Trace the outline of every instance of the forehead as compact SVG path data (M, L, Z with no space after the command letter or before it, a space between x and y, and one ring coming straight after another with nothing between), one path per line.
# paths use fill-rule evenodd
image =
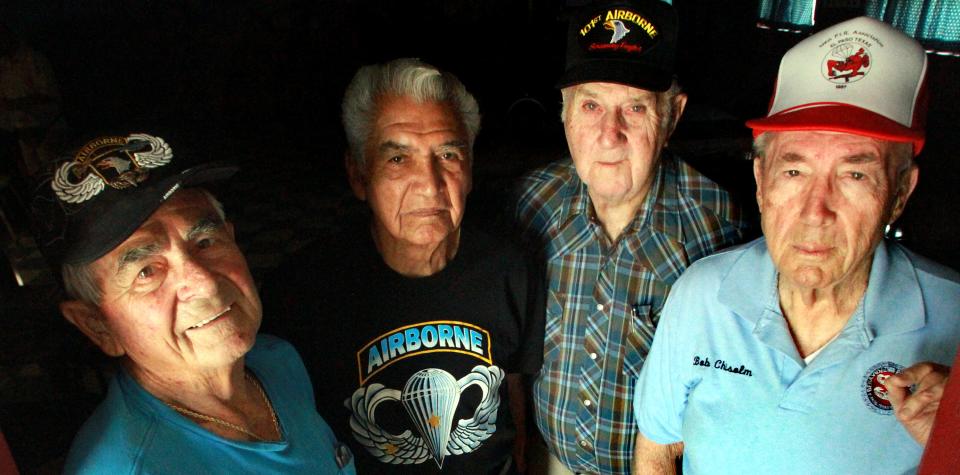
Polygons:
M572 93L575 98L587 97L591 98L613 100L655 100L657 94L651 91L621 84L598 82L592 82L570 86L568 94Z
M129 248L153 242L165 235L172 229L189 229L199 220L214 215L219 214L207 196L199 189L185 189L177 192L167 200L123 242L94 263L109 262L115 259Z
M776 158L788 158L821 159L860 157L866 156L879 158L881 162L887 158L894 143L874 138L841 132L821 131L787 131L773 133L767 148L767 155Z
M408 97L402 96L386 96L380 100L375 126L377 132L381 135L406 132L419 134L440 133L447 133L455 135L465 135L465 130L451 104L434 101L418 102Z

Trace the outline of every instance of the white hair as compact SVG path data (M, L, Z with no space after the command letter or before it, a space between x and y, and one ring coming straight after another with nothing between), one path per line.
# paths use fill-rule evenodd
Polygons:
M348 85L342 103L342 119L352 160L363 170L365 145L371 135L381 99L389 96L410 98L418 103L437 102L450 104L458 115L468 134L468 140L471 148L479 131L481 119L477 102L455 76L413 58L401 58L385 63L361 67Z

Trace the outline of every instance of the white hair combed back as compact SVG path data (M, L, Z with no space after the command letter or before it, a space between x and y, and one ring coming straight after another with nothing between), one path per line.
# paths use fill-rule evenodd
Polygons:
M366 66L360 68L346 89L342 104L342 117L351 157L359 166L364 164L364 147L371 133L381 99L388 96L407 97L419 103L430 102L443 102L452 105L466 129L471 147L480 128L480 114L477 102L456 77L414 58L401 58L386 63Z

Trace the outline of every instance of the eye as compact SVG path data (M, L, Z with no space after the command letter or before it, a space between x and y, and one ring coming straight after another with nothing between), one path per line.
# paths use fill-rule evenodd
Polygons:
M153 266L147 266L141 269L137 275L138 280L146 280L154 276L156 272Z
M591 101L587 101L582 106L584 110L589 111L594 111L598 109L599 109L599 105L595 102Z
M641 104L636 104L630 107L630 111L634 113L642 113L646 111L646 106Z
M444 152L440 154L440 158L443 160L455 160L459 158L458 154L454 152Z
M398 164L403 162L403 157L399 155L389 157L388 161L391 163Z
M795 169L790 169L792 170L788 170L785 172L786 176L791 177L796 177L800 175L800 171Z
M863 173L854 171L850 173L851 178L858 181L863 180L867 176Z
M214 240L212 238L206 237L197 241L197 247L200 249L204 249L208 248L214 244Z

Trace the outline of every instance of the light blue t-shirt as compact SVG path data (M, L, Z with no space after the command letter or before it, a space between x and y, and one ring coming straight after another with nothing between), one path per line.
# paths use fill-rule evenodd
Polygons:
M315 409L312 387L299 356L290 344L275 337L260 334L253 349L246 355L245 363L261 382L276 411L283 438L277 442L249 442L229 440L207 431L182 416L148 393L122 369L111 382L106 399L86 422L75 439L66 463L65 474L209 474L266 473L355 474L352 457L346 447L337 442L331 430Z
M800 357L780 309L774 265L763 239L698 261L674 284L637 385L634 406L640 431L649 439L660 444L684 441L684 474L725 473L830 474L836 473L899 474L915 470L923 450L894 418L882 384L887 375L925 360L950 365L960 339L960 277L957 273L914 254L895 243L881 242L875 252L866 294L842 332L807 366Z

